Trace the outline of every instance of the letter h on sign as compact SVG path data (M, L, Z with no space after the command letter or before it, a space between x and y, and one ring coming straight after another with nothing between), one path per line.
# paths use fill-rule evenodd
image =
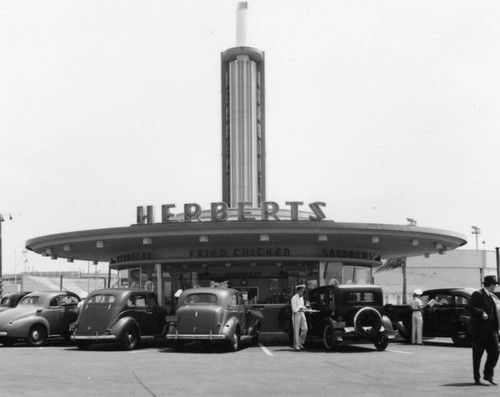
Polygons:
M137 209L137 224L150 224L154 223L154 209L152 205L146 207L146 214L144 214L144 212L145 208L142 206L138 206Z

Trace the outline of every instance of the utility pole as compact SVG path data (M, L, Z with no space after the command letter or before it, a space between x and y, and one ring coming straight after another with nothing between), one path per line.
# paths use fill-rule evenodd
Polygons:
M2 263L2 223L7 219L3 216L7 217L7 215L9 220L12 220L12 216L10 213L6 214L1 214L0 212L0 295L2 295L3 291L3 282Z
M497 275L497 280L499 280L500 278L500 255L499 250L500 252L500 247L495 247L496 253L496 257Z
M473 230L472 233L476 235L475 240L476 238L476 250L478 250L478 236L481 232L480 228L476 226L471 226Z

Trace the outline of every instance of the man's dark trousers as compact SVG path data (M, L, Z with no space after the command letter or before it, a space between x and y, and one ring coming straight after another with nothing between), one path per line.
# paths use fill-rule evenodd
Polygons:
M498 334L494 326L490 325L482 328L477 336L473 336L473 372L475 381L480 381L480 369L481 357L486 349L487 357L484 369L484 378L493 378L493 373L499 357L499 341Z

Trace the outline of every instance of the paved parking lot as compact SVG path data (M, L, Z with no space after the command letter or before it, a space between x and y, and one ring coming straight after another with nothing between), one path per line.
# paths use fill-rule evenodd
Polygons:
M1 396L213 396L303 396L444 396L499 395L500 386L474 386L472 381L471 350L467 348L457 348L445 339L431 341L422 346L392 343L385 352L378 352L370 345L347 346L342 352L326 352L319 346L311 346L304 352L294 352L287 346L261 346L246 347L235 353L226 353L217 349L202 349L193 344L186 352L178 353L165 344L146 344L140 349L131 352L123 351L113 345L97 346L88 351L80 351L70 343L60 341L41 348L31 348L21 345L9 348L0 346Z

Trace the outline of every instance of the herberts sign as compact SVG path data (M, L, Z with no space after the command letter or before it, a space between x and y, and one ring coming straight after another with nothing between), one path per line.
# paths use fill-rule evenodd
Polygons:
M271 220L281 220L278 214L280 210L279 204L270 200L262 203L259 216L257 216L255 211L251 211L251 202L239 202L236 209L238 221L262 220L266 221ZM181 220L176 219L177 215L172 213L171 209L177 206L174 204L166 204L161 206L161 223L180 222L201 222L203 209L199 204L193 203L188 203L184 205L184 211ZM226 203L222 202L211 203L209 220L215 222L228 221L230 209ZM137 206L137 224L150 224L155 223L154 206ZM314 202L307 205L313 214L309 216L309 220L318 221L324 220L326 217L321 208L327 205L323 202ZM290 220L295 221L299 221L299 209L305 203L296 201L288 201L286 204L290 212Z

